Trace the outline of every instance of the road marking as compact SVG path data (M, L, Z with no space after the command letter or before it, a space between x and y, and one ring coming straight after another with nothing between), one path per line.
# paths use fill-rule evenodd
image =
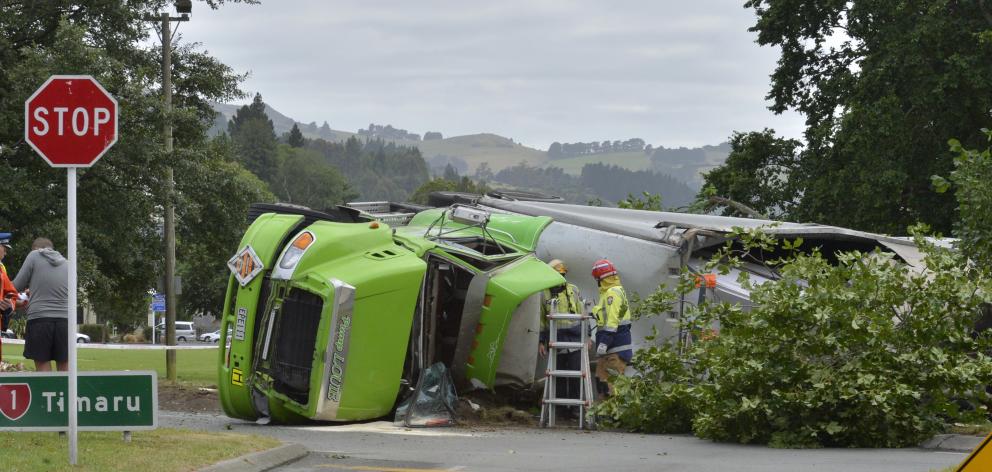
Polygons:
M330 468L334 468L347 470L381 472L450 472L459 470L463 467L451 468L416 468L394 467L368 466L354 466L335 464L320 464L315 467Z
M355 432L434 437L479 437L483 435L476 433L459 431L451 428L407 428L395 426L390 422L384 421L378 421L367 423L336 425L314 426L303 426L299 427L287 426L283 428L307 431L338 432Z

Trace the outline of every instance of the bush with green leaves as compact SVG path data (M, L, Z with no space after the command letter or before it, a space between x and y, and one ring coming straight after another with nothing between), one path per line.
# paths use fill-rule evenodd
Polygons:
M638 351L631 365L640 374L635 377L617 377L613 382L614 396L594 407L597 414L613 426L625 429L653 433L690 433L694 411L693 406L695 402L692 378L692 370L683 363L673 346L665 344Z
M676 431L689 415L694 435L715 440L793 447L841 446L892 447L917 445L950 422L967 422L986 417L989 396L984 387L992 382L992 364L988 356L992 342L987 334L974 335L973 328L980 306L990 298L992 283L970 267L959 253L931 246L917 238L926 255L927 272L922 273L879 251L838 253L830 260L815 249L800 251L801 240L780 242L761 232L738 230L733 236L738 242L717 254L708 268L726 273L751 249L778 250L790 255L773 263L780 279L759 284L741 276L742 286L751 291L752 309L725 302L706 303L687 309L683 329L698 333L712 326L720 326L719 335L682 346L682 358L674 346L666 345L637 352L634 363L640 374L629 379L618 379L617 395L596 407L602 418L615 426L644 431ZM688 273L678 289L686 293L694 288Z

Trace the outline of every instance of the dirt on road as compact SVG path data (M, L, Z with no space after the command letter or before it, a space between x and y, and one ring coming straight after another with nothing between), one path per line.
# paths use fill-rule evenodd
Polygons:
M160 410L202 413L222 413L221 407L217 390L213 388L177 385L160 382L158 388L159 406Z

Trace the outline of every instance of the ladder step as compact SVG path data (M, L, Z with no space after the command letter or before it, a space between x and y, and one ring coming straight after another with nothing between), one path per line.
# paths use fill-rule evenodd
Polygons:
M547 376L556 377L560 377L577 378L584 377L583 372L575 370L553 370L547 372Z
M549 347L557 349L580 349L585 345L580 342L555 342L549 343Z
M577 399L558 398L554 399L545 399L544 403L548 404L559 405L574 405L579 406L588 405L588 401Z
M557 314L550 314L547 316L549 319L560 320L580 320L588 318L588 316L579 314L555 313Z

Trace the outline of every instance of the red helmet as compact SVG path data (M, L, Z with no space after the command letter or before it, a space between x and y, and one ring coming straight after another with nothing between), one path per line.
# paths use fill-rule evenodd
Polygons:
M616 275L617 272L613 264L608 259L600 259L595 262L592 269L592 276L597 282L608 276Z

